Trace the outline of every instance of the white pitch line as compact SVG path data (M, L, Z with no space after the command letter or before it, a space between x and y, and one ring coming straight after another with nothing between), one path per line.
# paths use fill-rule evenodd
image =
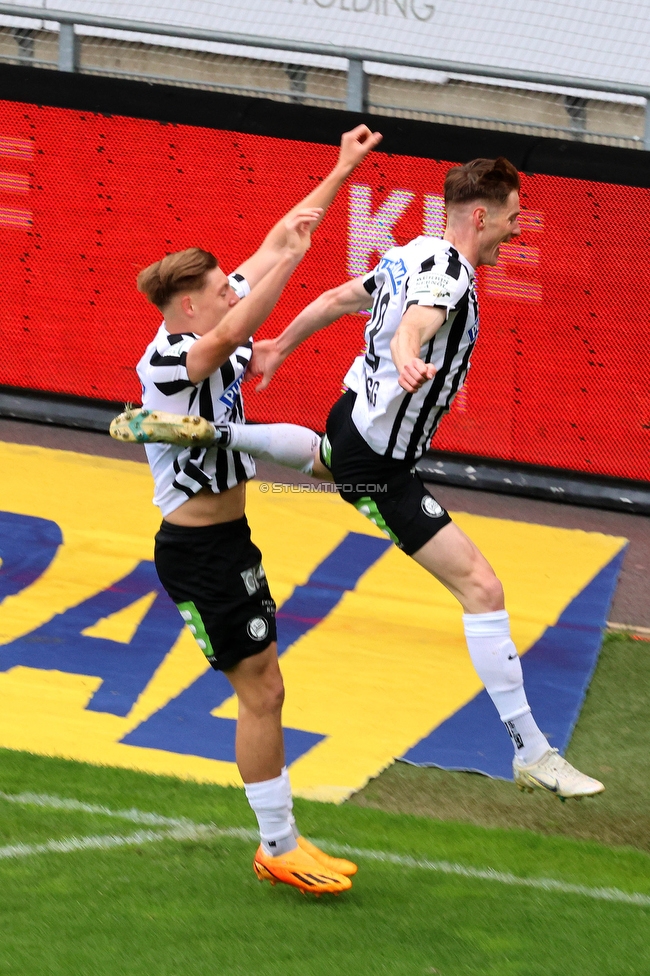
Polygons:
M409 868L421 869L482 880L495 881L506 885L527 887L545 891L581 895L595 899L650 907L650 896L642 893L630 893L614 888L594 888L549 878L523 877L504 872L500 872L490 868L482 869L444 861L433 861L379 851L364 849L329 842L325 842L331 851L347 856L387 863Z
M237 839L248 840L257 836L254 832L238 828L219 829L209 825L189 824L161 831L143 830L125 835L102 835L64 838L60 840L51 840L38 844L17 844L0 847L0 859L16 858L47 853L68 853L95 849L104 850L122 846L138 846L148 843L166 840L184 841L230 837Z
M258 832L245 828L219 828L212 824L200 824L185 818L171 818L135 809L117 810L45 794L7 794L0 791L0 799L8 802L76 812L83 812L127 820L138 823L170 827L164 831L141 831L128 835L101 836L48 841L42 844L28 845L21 844L0 848L0 858L15 857L33 854L107 848L128 845L134 845L168 839L176 840L229 838L249 841L258 839ZM547 892L582 896L595 899L650 908L650 895L637 892L626 892L616 888L590 887L549 878L523 877L489 868L479 868L443 861L435 861L387 852L348 846L329 841L316 841L334 853L411 869L423 870L520 887L526 887Z
M94 805L71 799L67 799L45 794L26 793L18 794L8 794L0 791L0 800L12 803L38 806L50 809L58 809L73 812L81 812L128 820L136 823L157 826L173 826L194 825L194 822L184 818L171 818L135 809L116 811L100 805Z

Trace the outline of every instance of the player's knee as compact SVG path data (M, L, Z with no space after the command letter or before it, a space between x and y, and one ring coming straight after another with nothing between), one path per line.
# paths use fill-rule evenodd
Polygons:
M470 612L479 613L486 613L504 609L504 592L501 582L489 567L482 567L473 573L472 600L474 606Z
M285 694L283 681L274 646L263 652L244 659L228 674L239 700L240 706L259 717L281 712Z
M277 715L281 713L284 701L284 687L281 677L271 680L262 680L239 689L237 693L240 703L240 708L259 719L265 718L271 715Z
M275 679L270 683L266 689L265 700L266 710L271 713L280 712L283 706L285 697L285 690L281 675L278 673Z

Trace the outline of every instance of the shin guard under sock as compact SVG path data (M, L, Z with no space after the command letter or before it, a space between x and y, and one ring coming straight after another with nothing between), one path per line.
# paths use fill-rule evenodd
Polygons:
M506 610L477 614L463 614L463 620L467 644L472 662L513 742L516 756L525 764L536 762L549 748L549 743L534 721L525 693L520 659L510 635L509 617Z

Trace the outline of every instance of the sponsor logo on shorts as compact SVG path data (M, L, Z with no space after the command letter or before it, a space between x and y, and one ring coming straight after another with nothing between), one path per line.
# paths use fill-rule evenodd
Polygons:
M247 631L249 635L253 640L260 641L264 639L268 635L269 629L269 623L262 617L258 616L250 619L247 625Z
M436 500L432 496L427 494L421 499L421 508L426 515L432 518L438 518L444 516L444 510Z
M264 569L261 562L255 566L247 569L241 572L241 576L249 596L255 594L262 586L266 584L266 577Z

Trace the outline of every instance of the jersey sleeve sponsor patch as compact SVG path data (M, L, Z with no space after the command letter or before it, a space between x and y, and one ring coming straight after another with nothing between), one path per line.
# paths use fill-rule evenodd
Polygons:
M406 298L408 305L415 303L426 306L443 307L449 310L454 309L466 293L468 289L468 282L465 275L461 275L458 280L441 271L433 269L429 271L423 271L411 278Z

